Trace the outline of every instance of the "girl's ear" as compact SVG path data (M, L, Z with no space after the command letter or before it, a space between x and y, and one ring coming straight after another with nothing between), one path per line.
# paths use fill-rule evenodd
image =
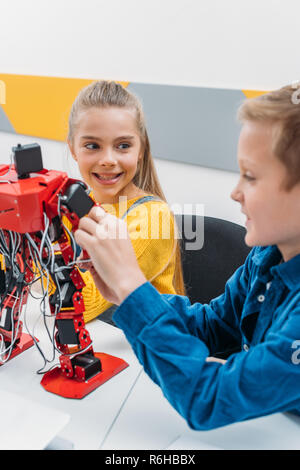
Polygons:
M71 153L72 157L76 162L77 160L77 159L76 155L74 151L74 149L70 141L71 140L67 140L67 143Z
M141 162L144 156L144 152L145 153L143 148L141 146L141 149L138 156L138 163L142 163Z

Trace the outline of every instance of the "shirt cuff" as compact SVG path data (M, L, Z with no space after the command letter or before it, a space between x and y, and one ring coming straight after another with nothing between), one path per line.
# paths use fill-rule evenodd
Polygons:
M113 321L124 331L126 335L133 337L138 335L143 328L162 314L169 306L166 302L161 294L154 288L150 282L146 282L135 290L123 301L114 314Z

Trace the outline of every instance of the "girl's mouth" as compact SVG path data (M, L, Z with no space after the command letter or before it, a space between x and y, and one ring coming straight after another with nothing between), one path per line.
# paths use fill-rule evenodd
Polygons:
M99 182L104 185L110 185L114 184L119 180L123 173L113 174L104 174L92 173L93 175L97 180Z

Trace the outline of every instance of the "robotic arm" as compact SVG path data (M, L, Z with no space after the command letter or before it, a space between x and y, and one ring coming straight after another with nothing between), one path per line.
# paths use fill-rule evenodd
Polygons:
M50 277L56 291L49 298L49 307L55 322L54 347L60 352L59 361L61 365L45 373L41 383L46 390L70 398L81 398L129 365L123 360L106 354L94 352L90 335L85 326L83 314L85 310L82 289L85 285L79 270L76 265L76 244L72 234L77 229L80 218L87 214L94 205L94 201L89 197L85 184L77 180L71 179L63 172L43 169L41 150L37 144L13 147L14 165L0 165L0 252L2 256L2 264L0 272L0 365L32 345L34 340L22 330L21 311L26 304L31 285L36 280L38 270L42 277ZM72 229L70 232L63 222L63 215L71 222ZM59 251L54 251L54 245L59 247Z

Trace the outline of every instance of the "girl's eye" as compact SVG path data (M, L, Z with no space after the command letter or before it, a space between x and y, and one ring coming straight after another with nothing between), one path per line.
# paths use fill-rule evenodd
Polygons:
M95 143L88 143L84 145L84 147L90 150L94 150L99 148L99 145Z
M119 145L118 143L118 148L122 150L126 150L126 149L130 148L130 144L128 143L120 143Z

